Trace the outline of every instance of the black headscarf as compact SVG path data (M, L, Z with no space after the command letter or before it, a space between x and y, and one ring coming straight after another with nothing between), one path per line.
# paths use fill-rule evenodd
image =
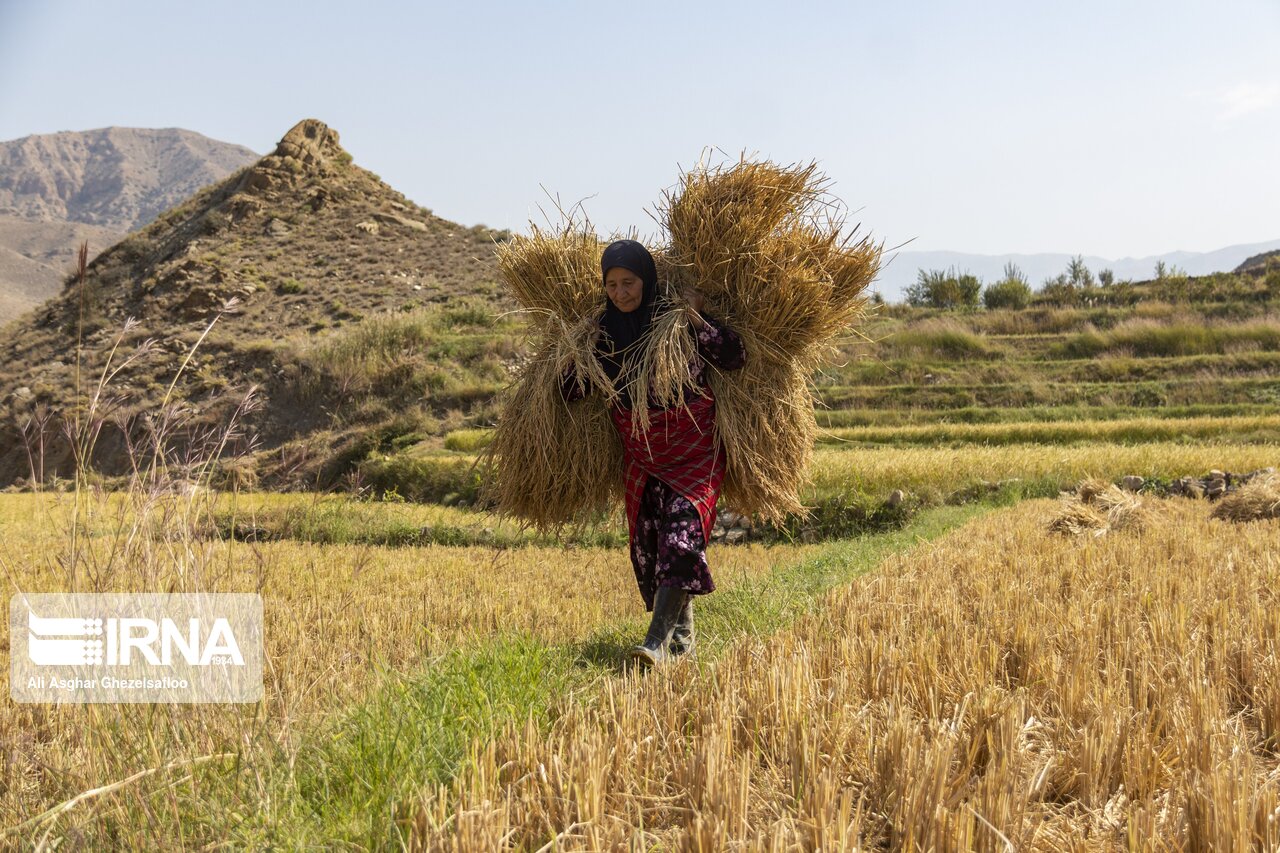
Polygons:
M639 364L644 339L651 326L657 300L657 274L655 261L649 251L640 243L634 240L618 240L609 245L601 256L601 275L602 287L608 270L615 267L622 267L636 274L643 281L643 294L641 304L631 312L622 312L607 297L605 312L601 322L606 334L598 348L603 368L622 396L624 405L633 408L629 393L631 376ZM625 381L619 384L618 377L624 370L624 360L629 367Z

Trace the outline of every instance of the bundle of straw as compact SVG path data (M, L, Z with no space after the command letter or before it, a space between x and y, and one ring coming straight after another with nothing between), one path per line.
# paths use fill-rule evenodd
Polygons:
M1111 531L1127 529L1139 529L1147 525L1150 519L1150 514L1142 499L1136 495L1125 491L1112 483L1095 479L1088 479L1079 484L1075 494L1064 497L1058 512L1049 525L1049 531L1073 536L1088 535L1099 537Z
M1280 518L1280 476L1273 472L1268 472L1251 480L1235 491L1223 497L1211 514L1211 518L1240 522Z
M654 325L645 348L633 356L640 361L630 398L681 406L695 346L683 292L691 286L706 296L705 310L741 335L748 356L742 370L721 372L708 364L708 380L717 401L717 430L728 460L723 500L739 511L775 523L804 510L799 494L807 479L817 428L809 376L833 353L836 337L855 330L866 311L865 291L880 267L881 245L845 233L843 217L815 164L787 166L743 160L720 168L700 167L681 175L676 189L665 193L659 210L667 244L655 252L661 284ZM493 469L491 497L500 509L545 527L607 509L620 492L620 466L602 467L620 451L616 435L610 436L605 408L617 395L593 357L590 333L605 304L598 269L602 243L589 231L571 222L554 233L534 228L531 236L510 241L499 255L499 269L511 293L533 316L535 358L518 379L488 450ZM570 363L606 393L578 408L559 399L556 377ZM647 409L641 405L632 426L641 433L648 428Z
M881 245L845 232L842 211L828 193L828 182L814 164L784 167L772 163L743 161L725 167L696 169L682 175L675 191L666 193L660 215L670 243L662 255L668 277L680 291L689 283L706 296L706 310L740 334L748 354L744 369L725 373L709 367L709 382L717 401L717 428L728 458L723 498L739 512L779 523L787 514L803 512L800 491L807 480L817 428L809 376L833 354L835 339L854 330L866 311L865 291L880 267ZM658 399L676 395L664 387Z
M592 338L605 298L599 282L599 261L603 246L589 228L570 219L560 230L549 232L533 227L531 235L508 242L498 251L499 272L508 288L529 315L532 355L506 390L493 440L481 454L485 498L503 513L523 519L544 530L569 522L583 522L612 507L621 496L622 445L605 407L595 400L568 404L560 396L560 375L570 363L597 387L612 392L608 378L594 356Z

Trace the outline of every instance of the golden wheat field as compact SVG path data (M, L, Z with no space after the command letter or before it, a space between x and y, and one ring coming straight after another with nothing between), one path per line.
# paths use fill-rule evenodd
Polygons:
M171 706L148 712L126 706L58 706L8 702L0 718L0 742L9 745L0 791L0 820L6 827L87 790L180 759L235 751L250 765L311 736L332 716L339 716L399 674L426 669L443 656L502 634L520 634L537 642L562 644L578 641L621 614L643 614L625 549L590 547L388 547L283 541L245 542L203 537L211 506L226 507L231 495L0 494L0 569L11 592L170 590L179 591L260 592L264 598L266 680L261 706ZM816 552L818 545L739 546L717 554L717 578L725 588ZM446 518L453 523L494 524L487 516L440 507L406 507L401 511L417 520ZM257 495L237 498L246 516L265 506L316 501L316 496Z
M1276 465L1277 451L1275 444L1241 445L1208 441L1191 444L1156 442L1133 445L1098 442L1080 446L1033 445L896 448L891 452L862 448L833 449L821 448L814 452L813 490L820 494L845 491L862 491L869 494L886 494L894 488L904 488L933 501L978 482L994 482L1015 478L1028 482L1046 478L1065 488L1093 475L1116 479L1126 474L1168 478L1215 469L1245 472Z
M832 593L822 607L776 635L742 640L712 666L678 665L654 679L616 681L591 705L566 704L549 729L514 723L492 741L474 743L470 762L453 784L426 789L403 813L418 849L529 849L553 838L555 849L812 850L1268 850L1280 847L1280 609L1280 521L1233 523L1211 519L1204 501L1149 501L1150 523L1099 537L1071 537L1048 532L1058 504L1037 499L980 519L940 541L888 558L872 576Z

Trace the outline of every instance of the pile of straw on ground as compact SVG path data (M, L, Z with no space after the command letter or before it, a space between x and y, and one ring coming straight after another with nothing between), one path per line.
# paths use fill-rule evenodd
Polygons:
M855 331L867 308L865 291L880 267L881 245L846 231L842 212L814 164L794 166L742 160L731 165L687 171L659 205L666 245L651 248L659 265L659 305L647 348L630 355L641 362L635 387L628 389L633 400L653 398L662 405L684 405L683 390L694 345L683 291L692 286L707 297L703 311L732 327L743 339L748 361L742 370L722 372L708 365L709 384L717 400L717 429L728 459L723 500L739 511L770 522L804 510L799 494L807 479L817 429L809 376L833 353L836 337ZM500 250L499 269L511 293L531 315L535 354L511 389L489 449L489 495L500 511L551 527L608 510L621 491L620 446L605 411L614 394L592 353L591 332L605 305L598 264L603 245L589 230L572 222L553 232L534 229L531 237L514 239ZM570 363L606 392L567 406L559 397L557 376ZM639 432L649 427L643 406L633 426Z
M1049 527L1050 531L1074 536L1087 535L1098 537L1115 530L1136 529L1145 526L1149 519L1149 513L1141 498L1106 481L1090 479L1079 484L1075 493L1064 497L1058 513L1051 521Z
M1265 473L1244 484L1237 490L1223 497L1211 514L1212 518L1239 522L1256 520L1280 518L1280 476L1275 473Z

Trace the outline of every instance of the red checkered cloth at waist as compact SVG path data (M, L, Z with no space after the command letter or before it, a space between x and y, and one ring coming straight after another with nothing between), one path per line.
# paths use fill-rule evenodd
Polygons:
M624 450L625 503L630 535L634 536L639 506L647 477L651 475L660 479L692 503L698 512L703 526L704 542L709 542L716 515L716 505L726 469L725 455L715 436L715 400L704 385L706 396L687 399L687 408L677 407L649 411L650 425L647 433L632 435L632 410L610 406L610 414L621 436Z

